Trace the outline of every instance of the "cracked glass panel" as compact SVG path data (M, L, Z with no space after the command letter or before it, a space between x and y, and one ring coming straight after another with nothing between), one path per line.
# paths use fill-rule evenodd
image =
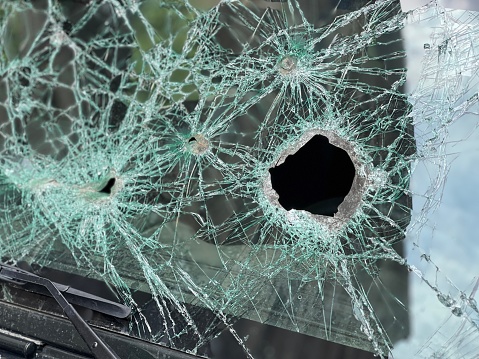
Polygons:
M409 10L397 0L357 1L113 0L2 1L0 11L0 260L72 286L100 286L103 294L129 306L133 312L127 320L113 323L94 316L92 324L199 356L219 358L229 335L241 352L240 357L265 358L264 340L244 332L244 322L256 323L374 353L378 357L475 358L478 354L477 246L473 239L476 212L477 147L474 143L478 106L478 12L449 9L436 2ZM3 285L0 301L25 305L20 292ZM457 184L458 192L451 192L446 178Z

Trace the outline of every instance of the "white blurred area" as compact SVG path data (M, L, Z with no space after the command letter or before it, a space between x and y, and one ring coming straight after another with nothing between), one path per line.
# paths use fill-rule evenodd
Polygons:
M408 25L402 32L403 37L405 41L405 47L407 54L407 58L408 78L406 88L408 93L411 93L415 88L419 79L422 65L421 60L424 54L424 44L429 42L433 29L423 24ZM437 3L447 8L461 10L468 10L479 11L479 0L437 0ZM402 9L404 11L409 11L428 4L435 0L400 0Z
M479 1L475 0L438 0L438 3L444 7L453 9L472 10L479 11ZM400 0L403 11L408 11L421 6L428 4L431 0Z
M446 147L448 164L450 168L439 208L428 215L428 224L419 237L406 239L406 257L409 263L414 265L426 275L434 277L435 273L419 257L412 243L418 242L427 255L431 256L438 268L438 273L445 276L460 290L468 294L479 277L479 245L477 241L477 215L479 211L479 194L477 187L479 176L479 119L473 114L461 118L450 127ZM459 349L461 341L468 338L465 333L456 333L454 329L461 320L451 315L450 311L439 302L435 293L425 286L420 279L411 274L409 281L410 304L409 309L411 330L409 339L396 343L390 359L431 358L429 348L437 350L433 357L442 358L478 358L479 350L476 344L465 357ZM416 87L421 75L424 44L430 43L430 36L434 30L432 22L428 24L414 24L406 26L402 33L407 54L407 67L408 71L407 92L412 93ZM465 12L461 10L479 11L479 0L437 0L438 4L450 9L458 9L458 15ZM401 0L402 11L409 11L432 2L427 0ZM412 178L412 187L421 186L427 173L417 168ZM449 287L445 285L439 285L439 289L447 292ZM469 333L473 339L477 333ZM454 345L446 345L452 341Z

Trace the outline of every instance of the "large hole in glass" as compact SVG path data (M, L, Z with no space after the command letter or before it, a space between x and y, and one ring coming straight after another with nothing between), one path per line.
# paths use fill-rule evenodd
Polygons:
M112 189L115 184L116 180L115 178L110 178L104 187L99 191L100 193L111 194Z
M346 151L330 143L327 137L320 135L316 135L295 153L288 156L284 162L280 165L269 169L271 176L271 183L273 188L279 196L279 203L287 210L293 209L304 210L316 215L333 216L338 212L338 208L351 189L355 174L354 164Z

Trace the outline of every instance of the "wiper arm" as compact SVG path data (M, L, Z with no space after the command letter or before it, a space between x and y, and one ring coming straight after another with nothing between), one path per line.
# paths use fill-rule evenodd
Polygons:
M130 315L131 311L129 307L89 293L84 291L73 288L69 286L54 282L52 282L63 295L69 303L79 305L86 308L121 319L125 318ZM51 293L43 286L30 283L22 282L0 275L0 280L6 281L20 287L21 289L39 294L51 296ZM34 274L23 270L16 267L4 264L0 264L0 265L10 269L16 272L21 272L34 275Z
M22 270L18 268L0 263L0 279L20 285L28 283L46 288L51 295L58 303L72 323L91 351L95 358L100 359L120 359L99 337L81 317L72 305L65 298L57 285L62 286L38 275ZM72 294L71 290L69 294L74 296L74 291L84 293L75 289ZM63 286L67 288L66 294L71 288Z

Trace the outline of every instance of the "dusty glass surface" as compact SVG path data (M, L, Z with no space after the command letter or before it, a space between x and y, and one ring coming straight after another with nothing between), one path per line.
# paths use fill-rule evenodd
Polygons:
M459 287L436 263L430 248L434 240L430 216L442 203L442 190L450 167L449 128L459 121L474 123L477 109L477 13L447 10L435 2L404 13L398 0L358 1L134 1L40 1L4 1L0 6L0 255L3 261L39 266L103 281L134 311L125 330L131 335L208 357L205 346L223 331L230 331L249 357L248 339L237 334L233 325L241 317L369 351L385 358L399 341L417 334L409 329L421 313L411 316L409 287L415 280L451 317L446 321L458 330L448 343L441 318L426 317L436 330L418 344L416 355L424 357L475 357L478 351L471 342L477 335L476 286L472 276ZM424 54L415 87L405 88L408 73L403 30L420 25L433 29L431 37L421 44Z

